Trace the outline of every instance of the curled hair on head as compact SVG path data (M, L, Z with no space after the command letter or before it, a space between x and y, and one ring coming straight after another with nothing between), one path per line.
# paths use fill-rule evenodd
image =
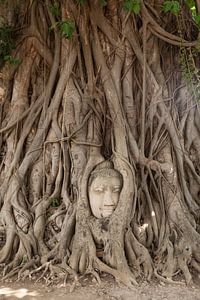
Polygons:
M116 177L120 179L121 185L122 187L122 183L123 181L121 173L115 169L114 170L114 166L112 162L113 161L106 160L108 161L104 161L97 165L91 173L89 177L89 180L88 185L90 186L95 178L100 177Z

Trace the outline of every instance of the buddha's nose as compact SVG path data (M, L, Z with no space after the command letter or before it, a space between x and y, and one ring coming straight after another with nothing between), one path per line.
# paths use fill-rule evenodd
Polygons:
M104 206L114 206L114 202L112 198L112 192L110 190L106 190L104 194Z

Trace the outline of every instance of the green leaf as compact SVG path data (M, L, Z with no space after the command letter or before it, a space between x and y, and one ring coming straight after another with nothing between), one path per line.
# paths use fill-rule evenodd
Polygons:
M195 1L193 0L185 0L186 4L190 7L189 8L193 9L191 8L195 7Z
M59 17L60 15L60 10L59 3L55 2L53 3L55 4L50 5L49 8L53 16L54 15L55 17Z
M103 7L107 5L107 1L105 0L100 0L100 5Z
M50 202L52 207L58 207L61 203L61 199L57 198L50 198Z
M20 59L16 59L12 57L11 56L10 63L11 64L16 66L18 65L22 62L21 61Z
M200 14L196 14L198 15L194 16L194 19L197 25L200 27Z
M9 55L4 55L3 59L5 60L3 61L10 61L11 60L11 56Z
M178 1L165 1L163 4L162 8L163 12L168 13L166 12L170 12L176 15L179 13L180 9L180 5Z
M66 38L71 39L75 28L75 24L71 21L64 21L66 22L62 22L60 26L62 34L66 37Z
M82 5L83 5L88 1L86 0L76 0L76 3Z
M0 27L0 58L1 64L0 68L4 63L5 62L10 62L8 63L17 65L19 63L17 59L13 58L11 55L13 49L15 49L15 44L13 38L13 32L14 32L13 28L4 23L2 23Z
M127 11L134 12L132 13L139 14L141 7L141 1L139 0L125 0L124 5L124 9Z
M3 59L4 61L8 61L10 64L14 65L18 65L22 62L21 61L20 59L17 59L13 57L10 55L4 55Z

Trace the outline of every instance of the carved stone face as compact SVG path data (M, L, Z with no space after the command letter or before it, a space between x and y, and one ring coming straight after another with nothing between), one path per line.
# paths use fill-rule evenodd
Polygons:
M109 217L114 211L118 203L121 189L121 181L119 177L106 177L96 176L98 177L94 178L90 186L89 187L89 197L90 207L93 215L97 218Z

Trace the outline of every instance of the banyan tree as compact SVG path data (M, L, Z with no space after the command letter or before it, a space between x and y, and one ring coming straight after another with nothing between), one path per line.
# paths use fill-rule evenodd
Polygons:
M150 280L154 276L165 282L175 282L174 275L181 271L187 284L192 281L191 269L200 272L200 121L199 100L200 74L199 37L200 1L122 0L5 0L0 2L0 201L0 230L1 236L0 261L4 279L10 277L21 279L37 273L41 276L46 274L50 281L57 276L72 276L76 281L80 275L91 274L100 282L101 272L109 273L118 281L129 286L138 284L141 280Z

